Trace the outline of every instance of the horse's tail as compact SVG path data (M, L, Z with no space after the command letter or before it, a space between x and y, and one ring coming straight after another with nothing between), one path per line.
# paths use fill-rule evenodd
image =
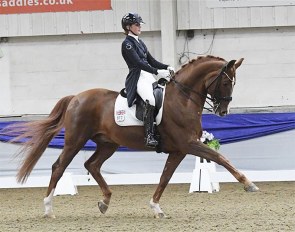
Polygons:
M48 145L52 139L62 128L64 123L65 113L68 106L74 95L70 95L72 96L67 96L59 100L49 115L46 119L30 122L19 123L15 124L8 128L8 133L12 135L18 134L14 139L10 140L10 142L20 142L25 141L23 144L23 148L16 155L26 154L25 158L22 161L16 177L18 182L23 183L26 181L37 162L40 158L44 152Z

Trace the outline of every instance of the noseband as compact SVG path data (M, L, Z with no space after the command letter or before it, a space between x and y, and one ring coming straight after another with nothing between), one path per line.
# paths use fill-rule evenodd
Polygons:
M175 79L175 76L172 76L171 79L176 85L181 92L189 99L196 104L199 104L186 92L188 91L198 95L204 97L206 100L206 103L210 105L211 108L207 108L205 107L203 108L207 110L213 112L214 107L213 105L220 105L221 101L228 101L228 102L232 101L232 96L227 96L223 97L219 96L218 92L221 82L223 74L224 75L230 80L233 86L235 85L235 77L234 75L231 79L230 77L225 71L227 68L228 63L226 63L222 68L218 75L214 79L209 85L206 89L207 93L210 87L211 87L213 83L217 82L215 86L213 97L210 97L201 93L197 92L191 88L184 85ZM207 101L208 100L209 100L214 104L212 105L211 103Z

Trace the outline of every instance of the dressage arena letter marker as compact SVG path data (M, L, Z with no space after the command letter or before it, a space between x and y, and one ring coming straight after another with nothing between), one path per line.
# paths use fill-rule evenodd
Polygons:
M193 171L192 181L191 183L189 193L196 192L206 192L210 193L215 192L219 192L220 188L219 183L217 182L213 182L211 176L212 174L216 173L216 165L214 162L210 161L209 162L205 159L200 158L196 157L195 165L195 169Z
M63 175L57 184L56 188L54 192L54 196L61 195L76 195L78 192L76 187L74 184L73 178L71 173L64 173Z

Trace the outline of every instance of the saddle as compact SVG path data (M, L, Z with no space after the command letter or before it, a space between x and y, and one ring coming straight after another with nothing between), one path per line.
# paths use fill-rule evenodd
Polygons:
M114 111L114 120L118 126L143 126L144 124L143 119L145 107L145 103L138 95L137 99L131 107L128 106L127 99L127 95L125 89L122 89L118 95L115 102ZM165 87L166 79L164 82L158 81L153 84L154 90L154 95L156 100L155 113L155 119L156 125L160 125L162 118L163 108L166 86Z
M158 114L163 102L163 95L164 87L166 83L163 79L160 79L160 80L153 83L153 94L155 98L155 108L154 117ZM135 115L138 120L143 121L145 105L145 102L138 94L134 103L136 106ZM120 95L125 98L127 98L126 88L125 90L125 88L120 91Z

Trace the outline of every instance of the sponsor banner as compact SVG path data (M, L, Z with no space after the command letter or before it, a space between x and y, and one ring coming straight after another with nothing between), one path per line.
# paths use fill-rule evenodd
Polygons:
M51 12L57 12L78 11L84 11L107 10L111 10L111 0L0 0L0 14L11 14L28 13Z
M257 7L276 6L284 6L295 5L295 0L267 0L269 1L263 0L207 0L206 3L208 8L219 8L238 7Z

